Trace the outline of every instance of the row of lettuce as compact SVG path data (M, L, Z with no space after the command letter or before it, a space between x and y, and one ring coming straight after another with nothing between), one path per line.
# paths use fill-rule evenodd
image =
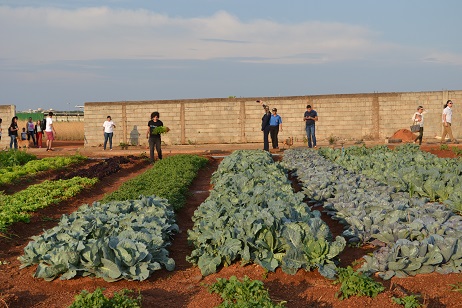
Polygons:
M286 150L283 163L285 167L293 170L303 186L303 191L309 198L323 202L324 208L332 218L346 225L343 235L350 243L363 243L370 242L380 247L370 255L364 257L366 261L360 270L370 273L378 273L381 278L388 279L394 276L401 277L436 271L442 273L460 272L462 268L462 217L454 213L452 203L448 202L444 204L429 201L445 201L439 191L444 190L454 192L446 195L453 203L461 186L457 179L461 174L460 160L440 159L432 155L421 152L415 147L407 145L393 151L380 147L369 149L363 147L340 150L323 148L318 151L302 150Z

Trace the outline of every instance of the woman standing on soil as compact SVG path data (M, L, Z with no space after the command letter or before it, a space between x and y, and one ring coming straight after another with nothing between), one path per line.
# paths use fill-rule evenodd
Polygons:
M12 149L14 144L14 149L18 149L18 143L17 139L18 135L18 130L19 130L17 122L18 120L18 116L17 118L16 116L12 118L11 123L8 130L9 131L10 141L10 149Z
M107 143L109 140L109 144L110 150L112 150L112 146L113 130L116 127L113 121L112 120L111 116L107 116L107 120L103 123L104 141L103 150L106 150Z
M419 145L423 144L422 143L423 133L424 127L423 129L424 123L424 109L422 106L418 106L417 110L414 114L412 118L412 120L420 126L419 135L415 138L414 143L417 143L417 140L419 140Z
M36 123L34 131L36 136L37 144L38 148L41 148L42 146L42 135L43 137L42 121L40 120L39 119Z
M150 153L150 161L154 163L154 145L155 147L158 155L158 159L160 160L162 159L161 140L161 134L155 132L155 129L160 126L163 126L163 122L159 119L160 115L157 111L151 113L151 119L148 123L148 128L146 133L146 137L147 137L149 141Z

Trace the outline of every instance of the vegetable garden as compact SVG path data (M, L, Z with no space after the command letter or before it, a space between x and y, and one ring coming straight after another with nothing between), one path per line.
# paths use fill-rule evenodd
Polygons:
M456 306L462 299L462 245L460 241L462 228L461 160L443 159L421 151L415 146L407 145L392 151L385 147L355 147L334 150L330 148L286 150L281 162L274 162L272 156L262 151L235 151L224 159L206 158L194 155L172 155L150 166L143 157L116 157L112 159L93 161L81 156L47 159L16 157L0 160L0 174L7 174L0 186L0 265L0 307L69 307L80 292L87 290L72 307L88 307L92 303L88 292L120 299L129 289L134 292L130 307L151 307L161 304L166 307L214 307L224 303L253 303L254 307L372 307L416 305L431 307Z

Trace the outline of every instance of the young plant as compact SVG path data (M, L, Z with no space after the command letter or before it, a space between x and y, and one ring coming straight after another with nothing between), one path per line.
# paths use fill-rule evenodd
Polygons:
M272 308L285 307L285 302L283 301L277 304L274 303L269 296L268 292L264 287L263 282L256 280L250 280L246 275L241 281L233 275L229 280L221 278L218 278L216 283L215 283L209 287L209 292L218 294L222 297L223 303L217 307L253 307Z
M397 304L400 305L404 306L406 308L418 308L423 306L420 302L418 298L420 298L420 295L410 295L399 298L395 297L392 297L392 301Z
M365 274L354 271L352 267L348 266L347 268L337 268L338 275L338 279L333 283L336 284L341 283L340 291L336 293L336 297L342 300L350 297L351 296L363 296L376 297L377 295L385 290L384 286L380 283L375 281L371 278Z
M457 292L462 293L462 282L458 282L455 284L450 284L451 288L451 290Z
M115 307L126 308L137 308L141 307L142 296L140 294L135 298L128 295L134 291L130 290L124 289L120 292L115 292L113 297L109 298L104 295L102 290L105 290L98 287L93 293L89 293L88 291L84 290L78 295L75 296L75 300L69 308L85 308L89 307L96 308Z

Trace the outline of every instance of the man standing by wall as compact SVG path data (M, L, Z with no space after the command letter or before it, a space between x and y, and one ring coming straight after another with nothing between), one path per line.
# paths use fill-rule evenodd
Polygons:
M314 146L315 149L316 147L315 124L316 121L318 121L318 116L316 111L312 109L311 105L307 105L306 107L307 109L304 114L304 120L306 124L306 133L308 141L308 147L311 148Z
M453 136L451 125L452 121L452 110L453 102L450 100L448 100L443 111L442 115L443 131L441 140L441 144L445 142L446 135L449 135L451 141L455 143L458 143L456 139Z
M261 103L263 107L265 112L262 118L262 126L261 131L263 132L264 146L264 151L268 151L269 153L269 141L270 123L271 113L269 110L270 107L262 102L263 101L256 101Z
M277 113L277 108L273 108L269 123L270 127L270 133L272 141L272 145L273 149L279 149L278 142L278 135L279 131L282 131L282 119Z

